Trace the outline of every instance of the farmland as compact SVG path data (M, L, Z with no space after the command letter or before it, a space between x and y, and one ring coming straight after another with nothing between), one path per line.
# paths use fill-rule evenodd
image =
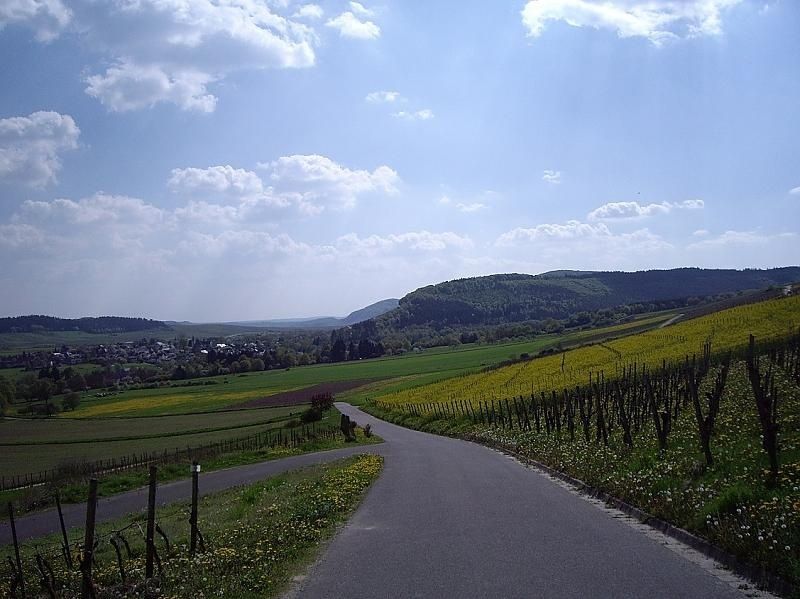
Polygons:
M347 381L379 381L404 388L461 375L516 357L524 353L532 355L549 347L582 343L599 336L616 336L655 326L673 317L674 313L667 312L600 329L573 332L562 335L543 335L532 340L511 343L466 345L453 348L437 348L399 356L332 364L322 364L289 369L213 377L197 380L207 384L192 386L167 386L154 389L138 389L123 391L103 397L85 396L77 410L61 416L72 418L151 416L215 410L233 407L278 393L305 388L316 384ZM349 393L342 397L353 398L357 394Z
M795 296L736 307L677 324L629 336L515 364L486 373L479 373L450 379L429 385L387 393L376 393L376 400L385 403L422 403L447 400L469 400L474 402L564 389L587 383L591 373L612 377L623 368L635 362L640 365L657 366L664 361L682 360L686 354L700 352L704 343L710 340L715 352L742 347L751 333L762 340L786 334L800 326L800 297Z

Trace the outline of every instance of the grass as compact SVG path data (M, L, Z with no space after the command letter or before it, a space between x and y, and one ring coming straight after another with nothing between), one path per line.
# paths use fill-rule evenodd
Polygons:
M160 436L152 438L142 437L101 440L79 443L51 443L19 444L2 446L0 450L0 471L4 477L53 469L67 463L124 457L145 452L173 452L177 449L184 449L235 438L244 437L272 429L279 428L285 424L285 419L269 424L260 423L178 435L166 433ZM333 409L320 424L338 424L339 414ZM298 413L306 406L295 406ZM133 426L139 423L134 419Z
M307 441L296 447L279 447L239 451L222 454L202 461L202 469L206 472L289 457L306 453L320 452L352 446L352 443L346 443L342 436L330 439L316 439ZM50 508L55 505L54 493L57 489L64 504L84 502L86 498L86 481L65 481L55 486L49 485L0 492L0 505L5 506L8 502L12 502L16 513L28 513ZM103 498L146 486L148 482L149 473L146 467L119 472L112 472L98 477L98 495ZM164 482L188 478L190 460L184 459L177 462L159 466L159 481ZM362 429L356 428L357 444L366 445L382 443L382 439L375 435L365 437ZM7 518L6 510L1 510L0 520Z
M124 561L129 582L121 586L115 553L109 542L111 533L130 524L135 516L98 526L97 535L102 540L96 552L95 582L103 589L116 596L141 597L147 596L185 598L220 596L244 598L277 596L288 586L292 576L301 571L315 556L321 545L352 512L381 471L382 457L374 455L364 455L281 475L256 484L203 497L200 501L198 525L206 540L208 550L193 557L188 556L188 528L185 503L159 509L157 517L160 525L172 541L172 552L168 553L159 542L159 549L164 565L163 577L143 585L143 543L136 527L125 532L134 556ZM30 587L34 589L37 579L34 557L38 550L48 556L63 595L72 596L80 591L80 575L67 570L57 553L58 537L50 537L23 544L24 570ZM10 595L8 576L0 578L0 594ZM79 531L73 531L72 538L80 539ZM3 553L11 554L5 546Z
M762 448L756 405L743 363L737 362L731 368L711 445L715 462L712 467L706 467L700 450L694 413L690 405L683 408L670 436L667 452L660 454L651 424L634 438L633 449L623 445L620 427L616 427L608 446L594 441L585 442L580 431L572 442L565 431L562 436L477 425L465 419L438 419L432 415L419 417L371 406L366 410L389 421L426 431L460 437L508 450L570 475L642 509L655 516L692 531L746 561L778 574L796 586L800 583L800 388L782 374L778 373L780 440L780 481L777 489L766 485L768 460ZM713 373L704 382L703 392L713 383Z

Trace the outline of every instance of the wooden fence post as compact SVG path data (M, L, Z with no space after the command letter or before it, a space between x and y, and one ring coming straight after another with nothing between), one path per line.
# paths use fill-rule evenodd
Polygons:
M192 464L192 498L190 520L191 534L190 553L193 557L196 553L197 541L198 499L200 465L195 460Z
M10 524L15 552L16 566L19 578L19 584L22 597L25 598L25 590L24 577L22 567L19 547L17 535L12 503L8 501L8 511Z
M97 479L91 478L90 483L87 504L84 545L83 550L83 559L81 564L82 578L82 587L81 596L85 599L93 599L96 595L94 585L92 579L92 570L93 560L96 512L97 502L97 489L98 483Z
M72 557L70 549L69 542L65 526L61 504L60 499L60 494L57 490L55 493L55 498L59 519L63 542L64 557L68 568L71 570L73 567Z
M149 471L149 488L146 538L146 568L145 575L146 579L152 578L154 574L154 560L155 546L154 542L155 526L155 510L156 496L157 470L157 466L150 466Z

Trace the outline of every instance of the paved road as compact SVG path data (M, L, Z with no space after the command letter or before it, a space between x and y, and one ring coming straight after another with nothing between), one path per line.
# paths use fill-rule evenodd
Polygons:
M200 483L200 491L202 495L253 482L290 470L310 465L331 461L351 455L375 450L376 446L367 445L296 456L201 474ZM98 500L97 522L105 522L132 513L146 511L148 488L145 488ZM17 531L20 541L59 532L57 513L54 509L17 518ZM189 500L191 496L191 479L186 479L159 485L157 495L158 505L165 505L176 502ZM85 524L85 504L73 504L63 506L66 528L81 527ZM12 540L10 528L7 522L1 522L0 527L0 545L10 544Z
M739 592L675 553L538 473L499 453L471 443L407 430L373 418L345 404L336 405L360 423L369 423L387 442L381 447L386 460L383 473L348 524L338 534L295 594L301 598L448 597L644 597L648 599L690 597L742 597Z
M740 593L684 558L538 473L499 453L471 443L408 430L380 421L344 403L336 406L362 424L369 423L387 443L300 456L201 475L203 494L254 481L283 471L371 450L386 455L384 471L352 518L328 546L306 580L292 592L301 598L450 597L645 597L649 599L691 597L715 598L742 597ZM107 520L141 509L145 504L145 491L141 490L100 501L98 519ZM57 517L50 511L19 519L20 538L27 539L56 531ZM188 499L189 481L179 481L159 487L160 504ZM84 509L82 505L65 509L69 527L81 525ZM10 532L4 523L0 527L0 544L8 543Z

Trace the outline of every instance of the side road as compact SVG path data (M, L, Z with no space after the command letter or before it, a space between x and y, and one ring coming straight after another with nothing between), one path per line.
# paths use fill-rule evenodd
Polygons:
M383 444L356 446L321 452L304 454L280 459L230 468L201 474L199 492L203 495L250 483L291 470L311 465L332 461L359 453L380 453ZM104 522L132 513L146 511L148 488L142 488L98 500L97 523ZM58 512L52 509L17 518L16 523L18 538L23 541L59 532ZM181 501L188 501L191 497L191 479L188 478L159 485L157 499L159 506ZM85 520L85 503L62 506L66 528L83 527ZM0 545L11 544L12 538L9 522L0 522Z

